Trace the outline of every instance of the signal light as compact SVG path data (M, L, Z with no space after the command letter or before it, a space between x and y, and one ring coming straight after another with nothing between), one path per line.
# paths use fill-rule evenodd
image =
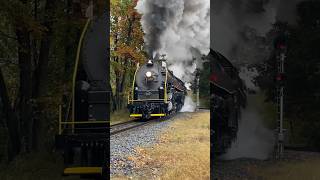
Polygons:
M284 44L279 43L277 46L278 49L283 49L281 50L286 49L286 45Z
M279 81L283 81L285 79L284 74L277 74L276 76L276 80Z
M210 77L210 81L217 82L218 80L218 78L216 74L214 72Z

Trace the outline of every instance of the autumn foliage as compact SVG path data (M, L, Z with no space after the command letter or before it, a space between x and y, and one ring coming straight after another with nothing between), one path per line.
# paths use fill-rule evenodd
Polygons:
M129 87L132 82L134 73L137 63L143 63L145 60L145 53L143 50L144 41L143 40L143 33L140 22L141 15L137 13L135 9L136 3L137 5L137 0L127 0L121 1L113 0L111 3L111 28L110 37L111 55L110 59L111 65L111 86L113 90L113 110L118 110L124 108L127 96L129 92Z

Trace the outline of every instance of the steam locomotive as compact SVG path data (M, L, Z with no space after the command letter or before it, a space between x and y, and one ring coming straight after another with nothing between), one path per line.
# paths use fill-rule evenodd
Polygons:
M146 63L142 65L137 67L132 84L132 89L131 93L128 98L128 108L130 113L130 117L132 117L144 119L148 119L152 117L163 117L178 111L182 108L187 90L184 84L181 80L174 76L172 71L168 70L166 62L164 59L156 58L155 59L151 59Z
M213 136L213 140L214 150L215 154L221 154L225 153L227 149L231 146L232 142L236 140L238 128L239 121L241 116L241 108L245 108L247 103L246 87L242 79L240 79L238 70L235 68L229 60L219 53L211 49L208 58L211 63L210 90L211 91L210 114L211 121L214 133Z
M72 92L69 98L66 95L64 104L59 107L59 131L56 137L56 148L63 153L64 163L65 167L63 173L65 175L78 175L86 177L96 177L105 179L109 177L108 172L108 159L107 152L109 151L108 131L110 116L110 88L107 84L109 81L109 48L108 43L109 31L108 10L105 13L92 19L88 19L86 24L82 32L79 42L73 77Z

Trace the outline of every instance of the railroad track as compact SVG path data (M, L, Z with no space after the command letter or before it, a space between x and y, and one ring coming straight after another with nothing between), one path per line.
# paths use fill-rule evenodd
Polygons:
M169 119L172 117L173 117L174 114L164 117L153 119L146 121L133 120L121 123L118 123L110 126L110 134L111 136L117 134L122 133L120 132L128 131L128 130L140 127L145 126L145 125L153 123L158 122Z

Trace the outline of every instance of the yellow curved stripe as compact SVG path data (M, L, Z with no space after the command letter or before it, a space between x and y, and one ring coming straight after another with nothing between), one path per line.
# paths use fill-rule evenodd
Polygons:
M73 167L69 168L65 168L64 170L64 174L67 175L75 175L92 174L102 174L102 168L100 167Z
M80 39L78 44L76 57L75 66L73 74L72 91L72 122L74 122L75 118L75 86L77 74L77 70L79 65L80 54L82 46L83 40L87 30L90 23L90 19L87 19L87 21L85 25L81 34ZM72 125L72 132L74 129L74 125Z

